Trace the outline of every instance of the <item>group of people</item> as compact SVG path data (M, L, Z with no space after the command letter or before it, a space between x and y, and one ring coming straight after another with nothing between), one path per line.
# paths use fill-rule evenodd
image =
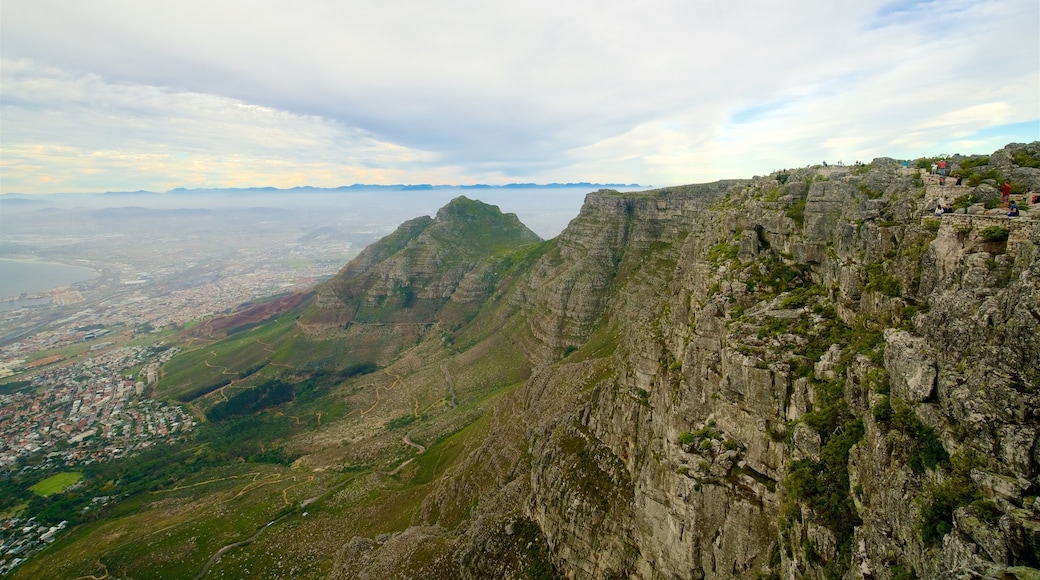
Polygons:
M853 165L853 167L863 167L864 165L861 161L856 161ZM839 160L835 166L838 167L846 167L843 161ZM828 162L824 160L821 165L825 168L829 167Z
M933 162L931 166L931 175L938 175L938 181L939 185L945 185L945 180L947 176L947 160L941 159L936 162ZM952 176L956 178L955 185L960 186L962 185L963 178L959 173Z
M1006 179L1001 189L1001 198L1008 217L1019 217L1020 215L1017 203L1010 200L1010 196L1012 187L1009 181ZM937 203L934 213L935 216L941 216L946 213L952 213L953 209L949 202L940 199ZM965 206L965 213L967 213L967 203ZM958 185L960 185L960 181L958 178Z
M1007 217L1019 217L1019 209L1016 203L1010 201L1011 185L1009 181L1006 180L1001 188L1001 197L1004 204L1004 208L1008 210Z

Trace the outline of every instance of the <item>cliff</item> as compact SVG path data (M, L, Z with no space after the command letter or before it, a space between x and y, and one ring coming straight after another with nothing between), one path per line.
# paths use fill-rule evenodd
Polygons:
M1038 577L1040 545L1038 406L1040 332L1040 223L1027 210L1017 219L973 201L986 199L992 182L971 187L939 186L929 176L883 157L861 168L806 168L754 179L623 194L604 190L589 195L581 213L512 286L495 294L522 328L514 338L536 370L529 380L498 405L491 437L461 460L425 501L416 529L439 529L438 515L461 502L476 501L467 525L459 526L455 573L465 577L523 577L533 570L514 540L527 521L536 525L526 549L543 544L553 573L569 578L859 578ZM1040 170L1009 161L1040 160L1040 144L1011 146L990 156L1020 185L1037 188ZM938 218L931 213L940 197L966 208Z

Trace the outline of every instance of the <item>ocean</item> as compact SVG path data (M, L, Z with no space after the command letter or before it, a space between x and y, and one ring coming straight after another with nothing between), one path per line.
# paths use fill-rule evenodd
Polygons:
M93 279L98 275L94 270L83 267L50 262L4 259L0 257L0 299L18 296L23 293L32 294Z

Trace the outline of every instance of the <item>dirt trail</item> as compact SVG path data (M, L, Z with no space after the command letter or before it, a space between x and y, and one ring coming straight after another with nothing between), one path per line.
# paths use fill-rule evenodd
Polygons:
M368 413L375 409L377 405L381 402L380 395L380 390L387 391L391 390L397 386L402 380L399 375L392 375L387 371L383 371L387 374L395 378L394 382L389 387L381 386L376 386L375 392L376 396L376 400L369 409L361 410L361 416L363 417Z
M410 433L407 433L401 440L407 445L417 449L416 455L421 455L427 450L423 445L413 442L410 438ZM393 470L389 472L383 472L389 476L396 476L402 469L416 459L414 457L404 461Z
M103 569L103 574L101 577L92 575L77 577L72 580L104 580L109 577L109 573L106 566L99 560L96 565Z
M250 537L244 540L223 546L209 559L204 567L194 579L197 580L206 575L211 567L223 554L232 549L251 543L261 536L267 529L281 520L289 516L291 514L286 514L269 522Z
M260 340L256 338L256 343L262 345L267 353L271 355L275 355L275 352L271 345ZM282 363L275 363L269 358L266 364L270 366L280 367L287 368L292 368L290 365ZM294 335L289 339L295 338L296 335Z
M417 454L421 454L425 452L426 448L420 444L413 442L410 438L410 432L403 437L403 442L407 445L411 446L417 449Z

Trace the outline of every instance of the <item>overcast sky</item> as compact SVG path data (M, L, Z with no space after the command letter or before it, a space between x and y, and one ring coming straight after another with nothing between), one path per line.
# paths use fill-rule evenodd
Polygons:
M429 183L443 184L593 181L661 186L764 174L779 168L817 163L952 153L988 153L1010 142L1040 140L1040 4L1035 0L960 1L708 0L527 0L519 3L482 0L319 0L93 1L0 0L0 191L30 193L216 187Z

